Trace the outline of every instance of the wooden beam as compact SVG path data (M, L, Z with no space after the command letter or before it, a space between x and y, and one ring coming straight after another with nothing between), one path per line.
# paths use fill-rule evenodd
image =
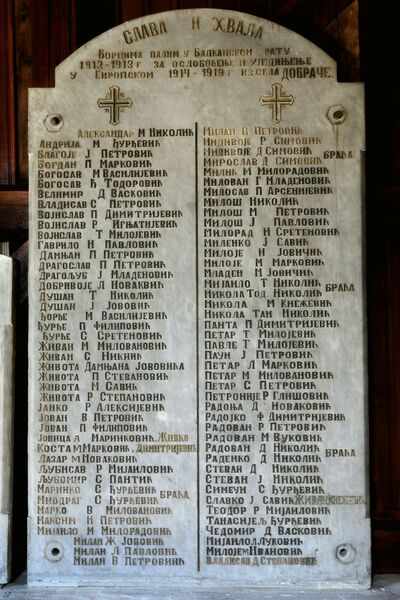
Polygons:
M373 557L373 572L378 574L383 573L396 573L400 572L400 560L399 556L400 538L400 531L396 530L381 530L376 528L376 525L373 529L372 539ZM394 525L398 526L398 522Z
M28 189L0 189L0 230L4 231L27 230L29 226L28 195Z
M321 33L316 42L327 51L330 55L334 57L338 64L338 81L360 81L361 76L360 59L359 26L359 4L358 0L352 0L354 1L341 11L329 24Z
M0 34L2 42L2 50L0 53L0 161L0 184L15 184L16 176L15 145L15 127L14 90L14 49L13 26L13 5L12 0L3 0L0 4Z
M28 128L28 87L49 87L54 85L54 72L56 66L76 49L76 19L75 0L59 0L55 2L46 2L42 0L15 0L15 34L17 85L18 135L18 145L19 184L26 184L28 180L28 161L27 150Z
M130 0L120 0L120 21L123 22L138 18L142 16L151 12L148 5L149 3L145 0L141 0L133 2Z
M369 358L371 481L371 512L372 516L374 569L376 573L391 572L400 572L400 554L398 550L400 542L400 466L398 458L398 449L400 445L400 311L400 284L398 275L400 266L400 246L398 233L400 225L400 186L385 186L371 185L367 196L368 244L368 302Z
M275 0L275 8L278 21L287 27L292 28L316 43L316 34L329 25L330 22L337 18L340 12L353 2L353 0Z

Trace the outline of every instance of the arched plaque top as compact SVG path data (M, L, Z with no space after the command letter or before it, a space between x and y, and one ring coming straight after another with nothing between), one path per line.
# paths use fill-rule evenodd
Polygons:
M230 66L234 68L235 64L254 71L245 76L253 78L260 75L266 78L272 77L284 80L291 78L327 78L336 80L336 62L326 53L310 41L291 30L268 20L245 13L219 9L183 9L149 15L121 24L92 39L57 66L56 73L56 82L63 76L67 79L72 79L71 74L77 73L74 78L83 78L90 73L79 64L84 60L95 61L110 60L125 60L119 58L113 59L111 52L136 58L135 52L142 53L140 67L148 69L147 59L154 60L171 59L175 61L171 68L190 68L194 61L209 60L237 59ZM252 49L258 53L245 54ZM162 67L158 74L162 76Z

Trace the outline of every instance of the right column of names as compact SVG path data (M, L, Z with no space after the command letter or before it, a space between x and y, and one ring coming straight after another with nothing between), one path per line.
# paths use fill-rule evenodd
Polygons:
M331 536L335 504L363 504L365 499L355 496L347 498L334 489L335 481L329 478L327 458L353 458L355 449L335 447L334 441L346 421L346 415L335 407L334 391L338 377L335 353L340 352L341 311L337 311L335 299L354 294L354 283L335 281L331 266L342 242L335 185L335 162L318 137L309 134L300 127L269 127L232 124L228 127L206 126L201 130L199 172L203 174L199 206L199 268L204 287L199 296L200 335L199 346L200 368L204 384L200 391L200 443L204 460L200 469L201 518L203 526L201 560L203 565L314 565L318 559L309 551L311 538Z

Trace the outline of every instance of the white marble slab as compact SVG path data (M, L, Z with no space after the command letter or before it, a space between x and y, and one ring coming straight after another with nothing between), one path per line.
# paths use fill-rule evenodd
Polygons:
M132 599L141 600L156 600L160 597L164 600L178 600L188 598L192 600L278 600L282 599L305 600L393 600L400 597L400 580L398 575L382 575L374 577L373 584L369 590L346 591L318 590L320 591L300 590L295 591L274 589L234 588L227 590L220 590L215 588L203 590L198 590L191 588L154 588L146 589L113 587L77 588L44 587L38 588L26 585L26 578L23 574L14 582L6 586L0 593L0 598L6 598L10 600L52 600L56 594L60 600L109 600L113 599L124 600Z
M30 440L29 577L31 584L94 585L169 585L325 587L357 588L369 586L369 503L366 472L365 372L362 247L362 152L364 148L363 85L336 83L336 64L324 52L295 33L250 15L217 10L194 10L159 14L121 25L86 44L57 68L55 89L31 89L29 110L31 175L30 354Z
M0 323L0 583L5 583L9 581L11 572L11 538L12 516L12 467L13 453L12 449L13 439L13 358L14 354L13 335L13 307L12 303L13 293L13 266L11 257L0 254L0 296L1 300Z

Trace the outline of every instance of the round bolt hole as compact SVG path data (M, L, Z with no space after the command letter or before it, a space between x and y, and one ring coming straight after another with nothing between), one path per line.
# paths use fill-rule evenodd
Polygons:
M52 562L56 562L60 561L63 557L64 553L62 545L57 542L53 541L48 544L45 549L45 555L48 560Z
M44 124L47 130L51 133L55 133L59 131L60 131L64 124L63 118L61 114L48 114L44 121Z
M326 115L329 121L334 125L339 125L343 123L346 119L347 115L347 112L344 106L338 104L330 107L327 112Z
M336 549L336 559L340 562L344 564L348 564L354 561L356 554L356 550L352 545L348 543L340 544Z
M344 114L345 113L341 110L336 110L333 114L333 118L337 120L339 120L343 118Z

